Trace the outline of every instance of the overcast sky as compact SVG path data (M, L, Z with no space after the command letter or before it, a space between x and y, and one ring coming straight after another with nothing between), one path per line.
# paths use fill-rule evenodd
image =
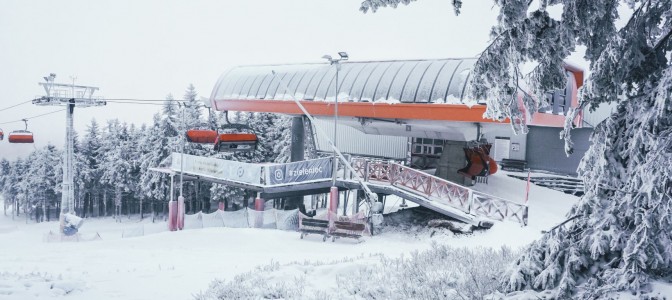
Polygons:
M337 51L348 51L352 60L473 57L487 46L489 30L495 21L497 11L490 0L476 0L465 2L461 16L455 16L448 0L422 0L397 9L383 9L374 14L362 14L358 9L362 0L212 0L175 1L171 0L49 1L1 0L0 5L0 109L43 95L44 91L38 84L46 74L57 73L56 82L71 83L70 76L77 76L76 84L99 86L98 95L108 98L162 99L169 93L180 99L189 83L193 83L201 96L208 97L216 80L229 67L244 64L315 62L324 54L335 55ZM50 143L61 147L64 141L65 113L61 112L29 121L29 129L35 133L35 145L8 144L6 140L0 142L0 157L14 158L27 155L32 149ZM149 123L158 106L108 104L107 107L75 110L75 127L82 137L87 124L95 117L101 124L112 117L135 124ZM0 112L0 123L11 121L60 109L26 104ZM23 123L1 124L6 136L9 131L23 128ZM581 66L586 66L580 54L569 58Z

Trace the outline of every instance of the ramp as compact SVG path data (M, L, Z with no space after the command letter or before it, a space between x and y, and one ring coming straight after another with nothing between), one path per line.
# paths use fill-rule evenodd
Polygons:
M411 168L387 161L375 161L357 158L352 160L352 164L359 176L370 182L371 186L388 187L387 193L393 194L438 212L465 222L477 225L484 219L490 219L503 221L508 220L517 221L526 227L528 219L528 207L522 203L518 203L471 189L446 180Z
M355 158L350 161L356 173L374 193L392 194L432 210L463 222L479 226L486 220L515 221L526 227L528 220L528 207L524 204L511 201L474 190L446 180L393 162ZM173 175L180 174L196 179L245 188L259 192L263 198L276 198L294 195L307 195L327 192L331 186L331 164L327 158L284 164L252 164L213 158L184 155L184 162L180 158L180 154L174 152L170 171ZM292 181L278 183L277 178L271 176L277 176L278 169L294 167L303 169L311 165L321 165L329 172L314 173L312 177L306 177ZM341 189L361 189L361 184L353 179L354 175L346 172L337 179L336 185ZM293 173L288 168L285 173Z

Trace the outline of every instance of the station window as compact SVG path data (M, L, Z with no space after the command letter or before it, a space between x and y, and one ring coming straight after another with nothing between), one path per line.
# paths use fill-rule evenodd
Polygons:
M443 140L439 139L419 138L413 138L413 154L434 155L440 155L443 151Z
M567 76L568 84L566 88L546 93L546 99L549 106L540 107L539 112L553 114L561 115L566 115L571 105L571 91L569 83L574 80L570 73L566 72Z

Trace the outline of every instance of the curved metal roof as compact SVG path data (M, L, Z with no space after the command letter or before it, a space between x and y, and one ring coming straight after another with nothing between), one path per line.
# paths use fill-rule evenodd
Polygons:
M395 61L341 62L341 69L338 74L339 94L339 101L363 102L442 103L461 103L465 94L467 81L472 67L476 60L477 59L448 59ZM334 101L336 68L327 64L309 64L250 66L241 66L231 69L220 77L211 94L211 100L244 99L290 100L290 93L299 100ZM279 80L272 74L273 70L289 88L289 93L279 84Z

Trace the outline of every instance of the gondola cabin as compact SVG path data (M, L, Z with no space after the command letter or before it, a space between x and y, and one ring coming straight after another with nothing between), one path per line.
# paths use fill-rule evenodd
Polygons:
M34 143L33 134L32 132L24 130L16 130L18 131L14 131L9 134L8 139L9 143Z
M0 140L1 142L4 138L4 131L3 133L2 129L0 129Z
M258 143L257 135L253 133L226 133L222 134L219 134L215 143L214 149L221 152L228 151L252 151L256 149L257 141Z
M213 130L188 130L186 134L187 140L192 143L206 144L210 144L215 143L218 139L218 135L217 131Z

